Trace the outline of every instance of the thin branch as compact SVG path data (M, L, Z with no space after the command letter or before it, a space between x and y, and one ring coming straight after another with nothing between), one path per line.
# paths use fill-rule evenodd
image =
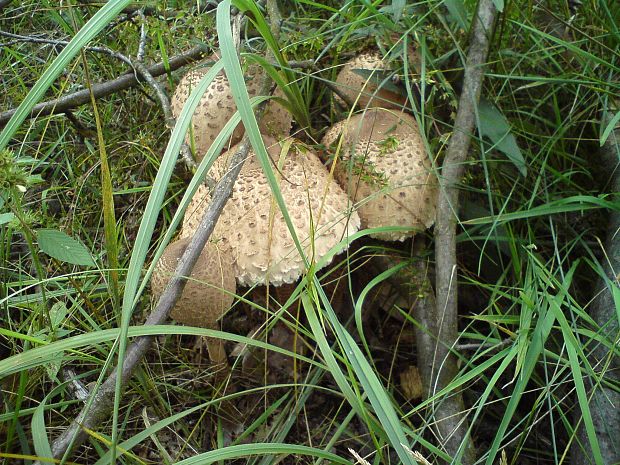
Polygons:
M147 318L144 325L156 325L164 323L180 296L186 283L184 276L190 276L193 268L213 231L216 223L225 205L232 193L233 187L251 148L247 133L243 138L238 150L232 158L229 168L215 187L211 202L187 248L180 260L174 275L158 302L155 308ZM120 374L115 369L101 386L95 394L89 410L84 409L65 431L55 440L52 446L53 458L60 459L72 449L83 443L88 436L87 431L98 427L109 415L114 404L115 386L119 375L123 385L127 382L153 342L154 337L139 337L128 347ZM265 93L271 89L271 82L268 76L264 75L261 88ZM263 103L256 111L256 118L260 120L264 107Z
M140 14L141 11L144 16L155 16L164 19L171 19L175 18L180 14L189 14L194 15L201 14L214 9L218 5L215 0L200 0L192 3L195 3L189 10L169 9L163 9L153 6L136 4L125 7L121 12L129 17L130 19ZM79 4L98 7L105 5L105 0L80 0ZM9 0L0 0L0 1L11 1Z
M30 114L31 118L53 114L63 113L68 110L90 102L90 94L87 88L82 90L66 95L56 99L38 104L34 106ZM134 86L142 81L132 72L128 72L113 80L92 85L92 90L95 98L101 98L120 91ZM185 53L169 59L169 70L173 71L188 64L202 59L209 50L203 46L198 46ZM146 68L152 77L156 77L168 72L163 62L161 62ZM0 113L0 127L6 124L17 110L13 109Z
M215 188L212 201L178 265L174 276L155 307L143 325L156 325L164 323L180 296L186 283L182 276L189 276L195 264L206 244L225 205L232 192L233 186L246 158L250 148L249 140L246 135L232 161L232 168L226 172ZM52 448L53 458L60 459L70 448L74 448L83 443L88 436L87 430L96 429L109 415L113 405L116 381L119 374L115 369L97 391L89 410L83 410L53 443ZM123 384L127 382L155 339L147 336L136 339L127 349L120 376Z
M423 312L419 319L434 337L419 330L418 349L421 375L431 397L449 384L458 373L456 358L450 354L450 349L456 345L458 334L456 235L459 199L457 184L461 180L476 120L476 110L480 97L485 64L490 46L490 42L496 11L493 0L480 0L473 22L473 31L465 66L463 86L452 135L449 142L439 179L440 185L435 232L436 274L436 307ZM475 463L475 449L469 436L462 394L455 393L442 400L441 404L436 406L435 414L438 434L450 456L455 457L464 446L462 463L467 465Z
M64 47L69 44L69 41L58 39L51 39L43 37L27 36L11 33L4 31L0 31L0 36L1 36L13 39L18 42L33 43L45 44ZM121 61L130 66L133 66L132 61L125 55L119 52L104 46L88 46L83 49L90 52L106 54Z
M139 15L141 19L140 32L140 38L138 50L136 59L140 62L143 62L145 54L146 48L147 37L146 20L143 10L139 10Z
M139 61L135 61L132 63L139 74L154 91L160 103L160 105L164 114L166 125L169 129L173 129L175 119L172 113L169 99L159 82L157 82L144 64Z
M510 345L514 343L514 339L510 338L506 338L496 343L492 343L488 342L484 343L477 343L457 344L454 349L458 351L473 350L477 350L494 348L497 350Z
M164 115L166 125L171 131L174 126L175 120L171 108L169 99L161 84L157 81L147 67L144 65L143 60L145 55L147 38L147 30L145 24L145 17L141 13L142 22L140 32L140 41L135 61L119 52L113 50L107 47L86 47L85 50L99 53L103 53L120 60L129 65L153 90L159 102ZM23 42L40 43L61 46L65 46L69 43L68 41L21 35L0 31L0 35ZM190 170L196 166L191 157L186 157L188 150L182 151L183 159ZM3 124L2 118L4 114L0 114L0 125ZM75 124L76 120L75 118L71 121ZM65 114L71 114L65 110Z

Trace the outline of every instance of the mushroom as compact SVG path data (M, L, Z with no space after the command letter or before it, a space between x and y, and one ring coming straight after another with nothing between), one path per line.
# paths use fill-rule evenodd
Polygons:
M268 285L275 288L271 295L275 294L279 302L284 303L295 287L294 282L305 272L305 262L297 250L282 214L273 198L271 188L254 152L250 151L227 203L211 236L232 250L234 258L234 271L238 285L250 287ZM350 201L345 193L332 178L317 156L299 142L289 139L284 146L267 136L262 136L271 159L277 167L276 172L279 179L279 186L297 235L310 261L317 261L341 240L359 230L360 222L358 214L350 211ZM210 200L208 188L200 186L186 211L180 237L190 237L196 229ZM261 350L244 347L238 351L242 358L242 369L246 375L253 376L256 358L261 359ZM271 329L272 343L288 348L289 340L296 340L295 352L303 347L299 339L279 336L290 333L281 322ZM281 356L275 352L266 354L270 374L291 372L292 360L283 361ZM226 162L239 148L234 147L221 155L212 168L211 175L216 179L222 176L227 166ZM260 301L264 296L258 288L251 293Z
M407 102L407 96L387 89L386 86L378 87L384 77L385 72L389 71L389 67L378 53L366 53L360 55L344 64L343 68L339 73L335 83L342 93L352 102L357 101L358 106L363 108L378 106L388 108L402 108ZM364 76L356 71L362 70L372 73L368 76ZM336 101L343 105L342 99L336 95Z
M273 198L269 184L252 150L233 188L233 192L216 225L212 236L231 248L233 254L236 279L239 285L250 286L269 283L276 286L296 281L305 270L305 262L297 251L283 216ZM349 211L350 202L346 194L333 180L316 155L299 142L293 141L287 153L283 153L279 143L267 136L262 136L280 175L279 185L294 227L306 255L315 261L322 257L343 238L357 231L361 222L357 213ZM203 187L197 191L186 212L180 237L188 237L193 234L208 203L209 197L207 189ZM234 146L229 152L222 155L223 160L238 150Z
M235 280L231 265L231 253L219 244L211 242L205 246L197 261L180 298L171 312L171 317L182 324L214 329L218 328L218 321L232 305L236 291ZM169 244L160 258L153 273L151 283L152 293L155 299L159 298L166 288L174 273L180 259L189 243L190 239L186 238ZM227 367L228 362L222 339L207 338L207 348L210 360L214 363Z
M336 124L324 135L322 143L329 148L335 148L342 136L342 144L334 176L358 206L358 212L365 228L372 228L384 226L406 226L410 231L376 233L370 236L385 240L403 240L414 235L414 231L426 229L434 223L436 206L437 183L415 119L407 114L376 108L353 116L349 119Z
M214 140L236 111L236 107L228 80L221 71L215 78L202 97L194 113L192 120L192 126L196 155L200 161L204 156ZM292 123L292 116L283 106L273 100L267 104L260 126L261 132L277 138L283 138L289 135ZM196 69L187 73L180 81L175 90L171 99L171 109L175 119L179 116L182 109L193 88L197 85L209 68ZM260 80L255 79L258 69L258 64L249 67L246 79L246 84L250 97L256 96L260 89ZM230 144L237 144L241 139L245 131L241 122L235 129L231 137ZM277 87L273 97L285 98L283 91Z

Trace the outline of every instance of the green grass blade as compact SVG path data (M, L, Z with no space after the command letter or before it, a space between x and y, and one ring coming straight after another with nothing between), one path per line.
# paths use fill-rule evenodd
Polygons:
M601 198L583 195L578 195L555 201L551 201L543 205L528 209L528 210L509 213L494 216L490 216L463 221L463 224L472 225L495 223L499 224L520 219L524 219L576 211L585 211L599 208L612 210L618 210L620 207L617 201L607 201Z
M350 461L328 452L307 446L288 444L264 443L256 443L252 444L245 444L226 447L200 454L196 456L177 462L177 465L204 465L213 463L217 461L238 459L244 457L249 457L257 455L278 454L283 455L306 456L325 459L333 463L347 465L354 465Z
M234 44L230 22L230 10L231 4L230 0L225 0L218 5L217 12L217 30L222 60L235 102L251 144L271 188L272 193L288 227L296 247L308 267L308 260L305 255L289 214L281 192L261 135L256 118L253 112L244 78Z
M368 416L363 405L358 396L354 391L347 380L338 363L331 347L325 336L313 303L309 296L305 293L301 294L302 303L315 339L319 349L327 366L328 371L334 378L338 386L347 400L355 411L363 420L367 420Z
M126 6L130 4L132 0L110 0L86 23L41 76L25 98L0 134L0 150L4 149L21 124L26 118L33 107L41 98L45 92L84 46L105 28Z
M118 369L122 369L127 343L127 328L132 314L145 259L155 226L178 155L193 114L202 96L215 77L222 70L222 64L218 61L209 70L191 93L177 121L164 154L151 191L136 238L127 274L122 308L120 340L118 354ZM114 463L114 449L117 443L117 422L121 396L121 377L117 377L115 393L112 435L112 452L111 462Z
M402 463L410 465L416 465L415 461L406 448L409 443L406 437L401 423L397 416L392 402L374 371L353 339L340 323L318 281L315 276L314 285L326 311L329 320L348 359L352 366L353 371L358 378L388 438L391 445L397 453Z
M362 291L355 302L354 309L354 314L356 325L360 338L368 356L372 356L363 331L362 312L362 308L366 297L372 290L376 286L380 284L391 276L402 270L408 266L408 262L404 261L397 265L381 273L370 281Z
M295 114L298 123L303 127L310 127L310 120L304 100L295 75L288 65L288 62L283 54L277 41L273 35L270 26L259 9L254 1L244 0L234 0L234 5L242 11L251 13L249 16L250 20L255 26L269 47L281 69L286 79L287 85L287 96L293 107L297 110Z
M42 345L4 359L0 361L0 380L12 374L31 369L58 358L58 353L67 351L67 358L73 353L77 355L84 355L78 350L84 347L94 346L101 343L113 341L118 338L122 328L112 328L74 336L50 343L46 343ZM290 351L261 341L232 333L187 326L163 325L150 325L148 326L133 326L128 328L127 337L170 335L191 335L218 338L240 343L255 347L280 353L321 369L328 369L325 365L302 355ZM14 338L26 340L27 336L20 337L20 333L12 333ZM6 331L0 331L0 334L6 334Z

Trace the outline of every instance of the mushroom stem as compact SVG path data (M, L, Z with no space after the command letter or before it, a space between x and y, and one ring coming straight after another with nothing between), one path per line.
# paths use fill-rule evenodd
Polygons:
M211 363L217 367L224 367L223 373L228 373L230 369L227 356L222 339L207 337L206 340L207 348L209 356Z

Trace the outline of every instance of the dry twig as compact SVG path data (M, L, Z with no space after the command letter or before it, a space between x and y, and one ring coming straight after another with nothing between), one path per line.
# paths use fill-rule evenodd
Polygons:
M0 36L6 37L11 39L15 42L33 43L64 47L69 44L69 41L58 39L51 39L46 37L28 36L10 33L4 31L0 31ZM83 49L86 51L105 54L122 61L129 66L133 66L131 60L126 56L119 52L104 46L88 46Z
M90 93L88 89L83 89L47 102L43 102L34 106L30 114L30 118L47 115L63 113L68 110L90 102ZM122 75L116 79L92 85L92 92L96 98L101 98L134 86L142 81L133 71ZM169 60L169 70L173 71L188 64L202 59L209 50L203 46L198 46L185 53L174 57ZM161 62L146 68L151 76L156 77L161 75L167 72L163 62ZM6 124L17 110L13 109L0 113L0 127Z
M216 186L212 197L212 201L204 215L200 224L178 264L175 274L154 309L145 321L144 325L156 325L164 322L182 293L186 281L182 276L189 276L199 256L206 244L225 205L232 192L233 186L248 155L251 145L246 134L230 163L230 167ZM53 458L60 459L72 449L83 443L88 436L87 431L98 427L108 416L113 406L116 382L119 375L123 385L129 380L138 364L152 344L154 337L139 337L127 349L120 374L115 369L95 393L90 409L83 409L70 425L54 442L52 446ZM265 93L271 89L271 80L265 75L262 85ZM259 106L256 117L260 119L263 107Z

